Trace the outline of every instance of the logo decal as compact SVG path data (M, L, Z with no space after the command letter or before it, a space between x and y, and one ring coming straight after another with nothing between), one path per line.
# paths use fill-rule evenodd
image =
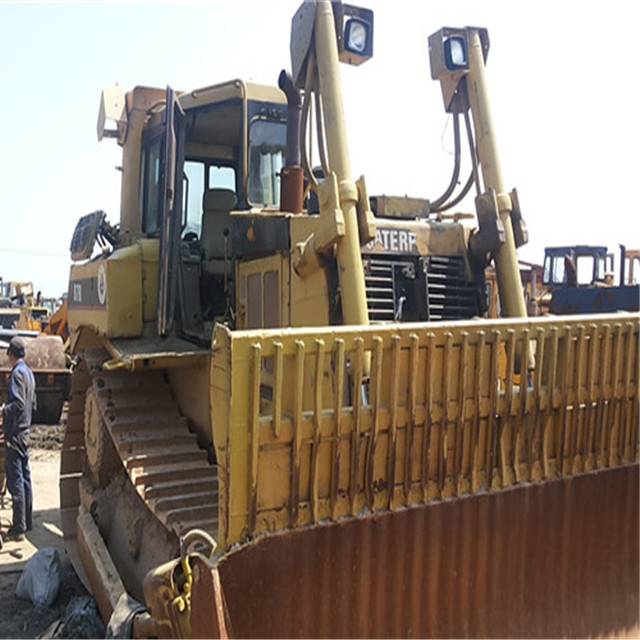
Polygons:
M416 234L406 229L388 228L378 228L376 231L376 239L368 243L365 247L369 250L374 250L382 247L385 251L403 253L417 253L417 238Z
M99 303L102 305L106 304L107 289L106 276L106 269L104 264L101 264L98 271L97 284L97 290Z

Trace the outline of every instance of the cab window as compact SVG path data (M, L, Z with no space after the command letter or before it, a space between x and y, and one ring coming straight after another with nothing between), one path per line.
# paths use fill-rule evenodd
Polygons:
M184 236L190 233L195 233L199 238L201 227L202 203L203 194L205 187L205 163L197 161L184 161L184 173L186 185L183 188L183 213L183 220L187 219L183 234Z
M583 255L585 256L578 256L576 260L577 276L577 281L579 285L588 285L592 283L594 272L594 256ZM604 273L602 273L602 277L604 277Z
M201 232L203 195L206 189L223 188L236 191L236 172L234 167L203 160L184 160L183 212L183 220L185 224L182 235L184 237L191 232L200 238Z
M249 165L248 186L248 198L250 205L268 206L278 206L280 202L280 172L283 165L283 156L286 140L286 127L284 123L260 119L256 119L251 123L249 131L249 150L248 161Z
M559 256L555 256L552 263L553 264L552 279L553 284L563 284L565 280L565 275L564 258Z
M143 155L141 172L143 185L141 192L142 228L143 232L149 236L157 236L159 232L162 200L161 195L163 171L163 163L162 156L164 135L153 136L150 142L146 144Z
M549 284L551 281L551 266L552 260L550 256L546 256L544 260L543 280L543 284Z
M229 166L213 165L209 167L208 186L209 189L216 188L224 188L236 192L236 173L234 168Z

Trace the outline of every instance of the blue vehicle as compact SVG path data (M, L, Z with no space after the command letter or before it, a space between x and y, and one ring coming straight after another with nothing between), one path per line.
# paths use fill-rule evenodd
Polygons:
M621 310L636 311L640 308L640 287L636 284L624 284L624 267L621 268L620 283L617 287L614 283L613 253L607 253L607 248L603 246L576 245L572 246L550 247L545 249L542 283L552 295L545 296L549 313L558 314L603 313ZM621 265L625 264L625 248L621 244Z

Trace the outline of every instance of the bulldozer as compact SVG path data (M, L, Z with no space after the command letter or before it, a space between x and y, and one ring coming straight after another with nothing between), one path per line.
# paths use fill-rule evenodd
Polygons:
M453 117L457 153L451 183L435 200L370 195L364 177L354 180L349 157L339 64L361 65L373 55L373 12L362 7L318 0L303 3L291 22L291 68L271 87L235 80L184 93L144 87L104 90L98 118L98 138L116 138L123 150L120 220L113 225L100 210L82 217L74 231L67 314L74 370L60 474L61 520L67 549L106 621L124 623L129 637L538 637L630 635L638 631L638 335L639 314L527 318L515 250L528 237L516 193L504 188L485 80L489 37L485 28L441 28L428 39L432 78L440 82L446 111ZM484 271L490 259L495 266L502 318L487 318ZM471 144L472 173L458 196L461 117ZM475 186L477 226L448 213ZM320 161L315 167L310 152L312 134Z
M46 326L43 331L46 335L59 336L65 344L69 337L69 333L67 319L67 299L64 298L55 311L50 317Z
M625 283L624 279L629 273L625 247L620 244L620 278L618 286L614 282L613 254L603 246L575 245L577 246L546 247L541 290L538 296L539 303L542 311L562 315L577 313L603 313L621 310L634 311L640 310L640 286L631 282Z

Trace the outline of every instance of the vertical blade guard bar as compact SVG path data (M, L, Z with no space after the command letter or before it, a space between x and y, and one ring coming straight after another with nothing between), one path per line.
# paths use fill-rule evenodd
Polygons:
M638 436L639 363L638 358L640 314L619 313L610 315L516 319L351 328L230 332L219 325L214 333L211 396L220 484L219 542L224 551L268 533L357 516L377 514L448 499L542 483L637 463L639 457ZM526 354L530 344L536 355L536 370L529 376L513 376L515 359ZM364 360L371 357L371 380L364 381Z

